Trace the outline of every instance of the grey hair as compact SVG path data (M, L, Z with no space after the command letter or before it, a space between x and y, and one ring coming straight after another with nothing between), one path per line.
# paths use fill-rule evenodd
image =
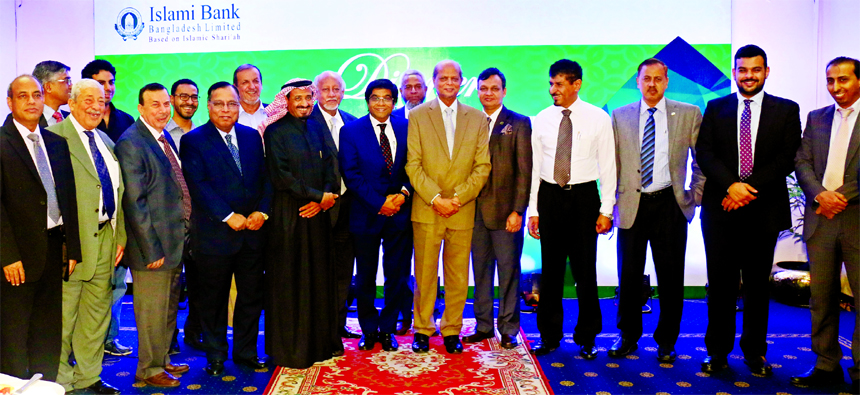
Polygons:
M70 71L70 67L60 62L51 60L47 60L39 63L35 66L32 76L39 80L40 84L43 85L56 78L58 74Z
M407 69L403 74L401 80L400 87L402 88L408 77L413 75L417 76L421 79L422 83L425 87L427 86L426 81L423 75L420 71L413 69Z
M39 87L40 91L43 92L43 88L41 84L37 78L32 75L28 74L24 74L20 75L14 79L10 83L7 90L7 97L12 99L13 95L13 89L12 87L14 83L21 79L25 78L29 78L36 82Z
M71 91L70 100L76 100L79 95L83 89L90 88L97 88L104 93L103 87L100 83L95 80L87 78L84 78L74 84Z
M333 71L327 70L329 71L324 71L314 78L313 85L320 91L320 85L324 79L333 78L337 80L340 86L342 91L346 90L345 86L345 82L340 74Z

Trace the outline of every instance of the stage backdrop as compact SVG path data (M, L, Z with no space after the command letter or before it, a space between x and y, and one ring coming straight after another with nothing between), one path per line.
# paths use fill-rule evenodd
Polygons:
M489 5L446 1L379 1L371 3L344 0L307 2L243 1L214 1L95 0L95 56L112 62L117 69L117 93L113 103L136 117L138 87L157 81L168 87L179 78L191 78L200 86L201 100L194 122L201 125L208 119L204 93L213 82L232 79L232 71L243 62L258 65L263 75L263 102L270 102L284 82L294 77L311 78L325 70L340 71L346 83L346 95L341 108L360 117L367 113L363 92L370 80L387 77L398 84L405 69L417 69L424 73L430 86L428 101L435 97L431 80L433 66L441 59L453 59L461 63L464 79L459 100L480 109L476 77L486 67L498 67L506 75L508 92L504 105L515 111L532 116L553 103L548 93L548 66L562 57L578 61L585 70L580 98L610 111L640 98L635 82L636 66L645 58L658 57L670 66L667 97L704 107L708 100L730 93L731 45L731 1L691 2L680 0L586 2L557 0L529 3L513 0L500 0ZM706 282L705 262L698 215L690 228L687 255L686 285L699 286ZM615 237L600 236L598 256L598 284L617 285ZM526 236L523 271L540 269L540 243Z

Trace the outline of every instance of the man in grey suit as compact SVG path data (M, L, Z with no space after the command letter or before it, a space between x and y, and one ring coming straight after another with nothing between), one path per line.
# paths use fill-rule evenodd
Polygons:
M478 77L479 98L490 126L489 148L491 169L487 182L478 196L474 228L471 242L473 271L475 281L474 310L477 321L476 333L463 338L464 343L473 343L494 337L493 311L494 279L497 269L499 281L499 310L497 322L503 348L512 349L519 344L517 337L520 331L520 310L518 302L519 277L521 272L520 261L523 245L523 216L528 204L531 182L532 155L531 140L531 123L528 117L516 113L503 106L503 100L506 94L506 80L504 74L496 68L487 68Z
M135 379L157 387L177 387L180 383L177 377L190 369L187 364L171 364L168 353L176 323L176 311L179 292L178 285L186 232L191 211L191 202L175 146L171 137L164 129L170 118L170 98L165 86L152 82L139 91L139 106L140 118L121 135L115 149L125 182L125 192L122 203L125 215L128 240L124 260L132 272L135 290L134 309L138 327L138 364Z
M642 336L641 297L642 278L646 260L647 247L650 242L655 269L659 283L661 312L654 338L658 346L658 360L670 364L676 357L674 346L679 335L683 302L685 255L688 223L695 214L695 207L700 204L705 178L697 166L695 158L695 146L702 118L699 108L689 104L666 99L664 93L668 85L668 68L664 62L651 57L638 65L637 84L642 94L641 100L619 108L612 113L618 181L615 225L619 228L617 248L619 277L619 295L617 325L621 333L608 352L609 357L623 357L636 350L638 340ZM688 157L692 157L692 178L690 189L686 189Z
M817 357L815 366L806 373L791 378L792 384L800 386L821 386L844 381L840 363L842 352L838 341L840 308L839 304L841 267L844 262L855 306L860 305L860 256L858 252L858 222L860 215L858 192L858 162L860 143L860 124L857 120L860 107L860 60L839 56L827 65L826 74L827 88L836 103L809 113L800 148L795 159L795 168L798 181L806 197L803 233L810 263L811 290L812 348ZM853 387L851 393L859 393L860 362L860 316L855 311L855 325L852 344L853 367L849 369Z

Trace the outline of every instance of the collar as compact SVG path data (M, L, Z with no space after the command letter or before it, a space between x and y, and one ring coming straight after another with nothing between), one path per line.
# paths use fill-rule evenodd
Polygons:
M665 114L666 112L666 100L665 95L657 104L655 107L658 110L656 111ZM639 111L640 115L646 113L649 108L647 104L644 100L640 100L640 107Z
M262 111L265 115L265 111L263 111L265 107L260 98L259 102L261 104L260 105L257 110L253 114L251 113L246 112L242 106L240 102L240 104L239 108L240 114L245 113L243 114L254 115Z
M326 122L326 123L330 125L331 123L332 118L337 118L341 120L341 125L343 125L342 118L340 115L340 109L336 110L336 114L334 115L330 115L327 111L323 109L319 103L316 104L316 105L322 114Z
M387 125L386 126L386 132L392 129L391 128L390 116L384 121L380 121L375 118L372 116L370 116L370 119L376 133L377 131L378 133L378 125L383 124Z
M69 114L68 118L69 118L74 128L78 134L82 134L86 129L81 125L80 124L73 115L74 114Z
M222 137L223 139L226 135L230 134L235 137L236 135L235 130L235 126L232 126L230 132L224 132L216 127L214 128L218 131ZM234 141L235 143L235 138Z
M27 137L30 133L35 133L39 134L41 140L41 128L37 123L36 128L33 132L32 132L25 126L13 118L14 125L15 125L21 135L25 140L25 142L28 140Z
M158 131L148 124L143 118L139 118L141 121L146 127L157 141L163 135L163 131Z
M172 116L170 120L168 123L165 128L165 130L170 131L174 130L174 129L178 128L182 128L175 122L173 117ZM196 128L192 120L190 130L192 130Z
M849 108L853 108L852 115L858 113L859 110L860 112L860 99L858 99L850 106L845 109ZM837 104L834 104L836 110L841 109L839 108L843 108Z
M444 114L445 109L450 108L451 108L456 112L457 109L458 99L455 98L455 100L452 104L451 106L447 106L441 99L437 100Z
M755 95L751 98L747 99L746 97L742 96L740 92L736 93L739 102L739 106L744 104L744 100L751 100L753 104L754 103L758 104L760 106L762 105L764 94L765 96L765 92L766 91L762 90L760 92Z

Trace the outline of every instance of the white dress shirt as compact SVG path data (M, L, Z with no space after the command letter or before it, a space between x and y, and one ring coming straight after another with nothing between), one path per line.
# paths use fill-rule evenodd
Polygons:
M830 145L829 150L832 150L835 140L834 136L836 136L842 121L842 116L839 111L840 107L838 104L834 104L834 115L832 123ZM858 119L858 112L860 112L860 100L856 100L851 106L847 107L853 109L853 110L846 120L847 124L847 130L851 133Z
M45 118L48 126L52 126L58 123L53 117L54 113L58 111L59 111L59 109L55 110L50 107L51 106L45 105L43 107L43 115Z
M158 131L151 126L142 118L140 118L141 120L156 140L157 143L162 150L164 150L164 144L157 140L162 137L164 133L163 131ZM182 164L178 154L168 143L167 145L172 151L177 162L181 168ZM164 155L167 155L166 150Z
M239 110L239 114L238 123L256 130L259 126L261 124L266 120L268 116L264 110L265 106L261 102L259 107L256 112L252 114L245 112L244 108L240 103Z
M410 110L408 106L404 105L404 118L408 120L409 116Z
M758 127L761 113L762 103L764 96L764 91L762 90L751 98L750 108L751 116L750 121L751 143L751 151L753 159L755 163L755 151ZM737 124L738 158L740 158L740 126L745 105L744 101L748 100L738 92L737 95L738 99ZM738 164L738 174L740 174L741 161L739 159Z
M336 147L339 151L339 134L340 130L344 123L339 110L337 110L334 116L331 115L326 111L317 103L317 105L325 120L328 128L329 129ZM341 186L340 194L342 195L347 189L342 177L341 178ZM336 125L334 122L335 118L337 121Z
M655 151L652 183L646 188L642 188L642 192L650 193L658 191L671 186L671 178L669 168L669 152L668 148L669 142L667 121L666 100L664 96L655 107L658 109L654 112L655 130ZM648 111L649 107L644 101L640 101L639 139L640 143L640 154L644 135L644 130L649 115Z
M120 184L119 173L120 170L118 162L109 150L102 139L100 134L93 131L95 141L97 148L100 152L109 174L113 188L115 207L122 203L118 194L118 188ZM80 125L74 116L70 113L69 118L83 144L84 148L94 167L97 170L93 156L90 149L89 138L84 132L87 129ZM116 214L116 207L112 217L108 217L104 210L104 205L103 194L99 193L99 223L113 219Z
M392 155L392 161L396 160L396 155L397 143L389 117L385 121L381 122L371 116L370 119L374 127L376 138L381 147L381 142L380 129L379 125L382 124L386 125L385 128L384 133L388 139Z
M32 133L26 127L13 118L13 121L16 127L23 139L33 161L34 165L38 171L34 142L27 137ZM47 160L48 167L51 172L51 177L53 180L53 175L49 156L45 150L45 144L41 132L41 128L37 125L34 133L38 134L40 138L39 142L44 155ZM57 222L54 222L47 214L47 230L63 224L63 220L62 215L58 218ZM47 212L47 206L46 208L46 214Z
M488 133L490 137L491 136L496 122L503 106L499 106L493 114L488 114L484 113L490 118L489 123L489 129Z
M446 118L447 118L446 113L447 109L450 108L454 111L451 112L451 128L450 133L446 129L446 139L448 144L449 156L452 159L455 141L456 141L455 137L457 113L458 103L457 99L455 99L451 106L447 106L440 98L437 102L440 104L440 108L444 125Z
M570 117L573 129L573 141L571 155L571 171L569 184L579 184L599 179L601 200L600 213L610 216L613 210L617 182L614 135L609 115L601 109L578 98L568 109L571 111ZM559 127L563 116L562 112L565 108L558 106L551 106L534 117L532 125L533 129L532 138L533 160L532 182L528 212L529 217L538 216L537 195L541 180L554 184L554 168Z

